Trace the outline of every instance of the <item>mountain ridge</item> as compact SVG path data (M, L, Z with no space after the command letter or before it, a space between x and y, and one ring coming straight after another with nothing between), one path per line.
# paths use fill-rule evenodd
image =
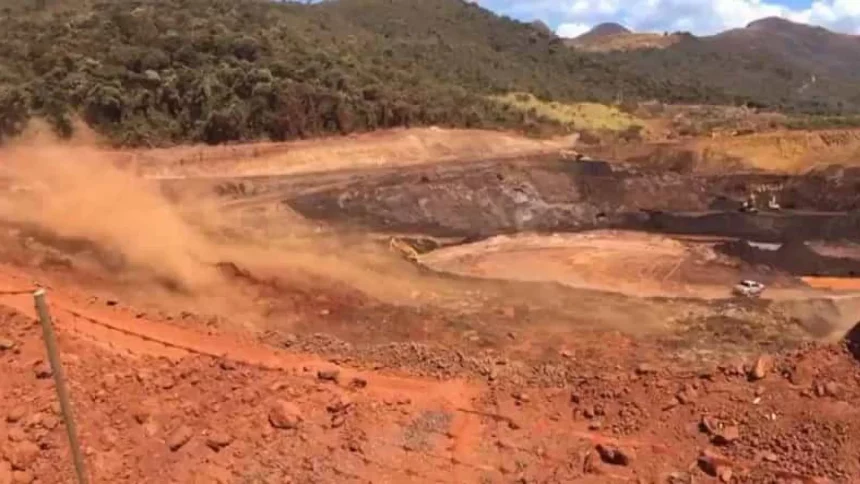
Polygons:
M798 22L780 16L767 16L752 21L743 27L731 28L710 35L696 35L685 31L688 35L699 38L705 38L723 35L730 32L743 31L762 31L776 33L802 29L821 31L837 36L860 39L860 34L851 34L833 31L823 26ZM570 39L596 38L615 35L638 34L645 34L662 35L669 32L645 31L636 31L619 23L610 21L596 24L586 32Z
M587 32L577 37L580 39L597 38L616 35L632 34L634 32L623 25L613 22L604 22L595 26Z

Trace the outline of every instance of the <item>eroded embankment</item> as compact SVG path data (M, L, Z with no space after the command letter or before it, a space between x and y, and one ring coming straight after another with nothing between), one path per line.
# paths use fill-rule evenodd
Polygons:
M829 170L801 176L762 174L738 174L726 176L707 176L639 170L600 162L574 162L541 160L430 167L362 174L356 181L344 179L316 190L291 190L281 183L276 190L285 202L307 218L328 220L380 231L415 232L439 236L482 237L524 231L573 231L607 228L743 237L759 240L810 239L854 239L860 237L858 217L848 212L860 208L860 175L853 170ZM740 203L752 197L761 211L757 214L740 213ZM772 200L783 208L773 213L766 209ZM276 183L269 181L257 187L261 194Z

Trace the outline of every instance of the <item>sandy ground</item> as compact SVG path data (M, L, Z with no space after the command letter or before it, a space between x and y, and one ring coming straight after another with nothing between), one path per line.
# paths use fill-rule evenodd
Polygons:
M856 291L860 291L860 279L854 278L819 277L803 277L802 280L811 287L818 288L828 289L836 291L848 291L852 292Z
M731 296L731 287L743 278L754 278L776 286L799 286L787 277L770 274L758 274L751 268L744 268L738 262L715 253L704 237L698 244L694 238L677 239L668 236L620 231L594 231L576 234L498 236L478 243L457 246L429 253L421 258L422 263L436 270L486 278L532 281L553 281L574 287L613 292L639 297L672 297L725 298ZM798 289L791 294L800 295L811 292Z
M280 175L362 168L407 166L448 161L464 161L497 157L513 157L553 153L573 147L579 137L575 135L546 140L529 139L518 135L492 131L417 128L375 132L331 139L320 139L281 143L260 143L230 147L187 147L115 153L114 157L135 167L142 175L152 178L212 177Z
M697 172L725 174L742 169L781 173L802 173L831 164L854 166L860 158L860 129L833 129L814 131L775 130L738 136L722 135L713 137L697 137L639 143L620 143L595 146L581 146L583 152L596 157L645 164L655 164L669 168L685 165L681 161L689 161Z

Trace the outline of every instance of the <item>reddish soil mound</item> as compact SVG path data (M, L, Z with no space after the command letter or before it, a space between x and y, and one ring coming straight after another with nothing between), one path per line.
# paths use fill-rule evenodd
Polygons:
M345 366L260 347L258 351L233 351L226 360L175 347L158 350L159 343L138 344L133 333L121 338L104 333L93 343L94 332L59 316L60 341L89 470L96 482L497 482L520 479L526 482L600 482L637 479L653 482L717 475L745 482L765 482L822 477L843 481L860 472L860 370L849 353L836 347L819 347L691 372L661 360L658 353L639 365L607 366L608 351L625 353L624 345L574 347L536 368L521 368L518 363L500 356L486 360L490 370L482 380L442 382L353 370ZM0 309L0 370L4 376L4 391L0 397L1 478L19 482L71 482L71 464L50 378L45 370L39 327L31 318L5 308ZM192 346L204 351L217 340L202 335ZM404 352L404 363L423 356ZM641 348L632 348L641 359L649 354Z
M435 251L421 258L422 263L437 270L477 277L508 280L555 281L568 286L628 294L634 297L674 296L679 297L724 298L729 296L730 288L740 279L754 277L772 285L791 285L793 281L777 273L758 271L740 265L733 259L718 256L707 243L696 243L654 234L606 230L571 234L499 236L476 243L456 246Z

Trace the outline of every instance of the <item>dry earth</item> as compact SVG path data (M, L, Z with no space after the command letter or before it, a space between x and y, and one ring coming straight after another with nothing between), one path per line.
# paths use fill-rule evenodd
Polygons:
M707 241L692 241L646 233L617 231L591 231L586 233L572 234L501 236L473 244L462 245L435 251L421 258L421 262L435 269L466 275L500 279L541 281L552 280L575 287L604 291L618 292L635 297L693 297L705 299L729 298L731 288L738 280L754 278L776 287L799 286L788 278L781 278L779 274L764 274L752 267L747 267L714 251Z
M216 196L197 185L171 185L169 203L155 184L110 167L116 153L46 144L8 149L0 156L18 191L6 190L1 200L0 308L0 482L74 482L69 452L30 292L36 285L47 288L89 472L93 482L341 483L346 482L754 482L853 482L860 473L860 368L849 344L822 340L847 331L856 320L855 306L840 306L840 300L738 301L729 299L629 297L622 292L654 290L654 296L693 282L727 281L742 273L690 240L614 232L478 242L527 245L538 252L514 256L479 245L455 247L420 257L428 260L458 250L489 260L489 270L522 279L564 278L557 266L571 260L582 288L535 281L494 281L440 274L402 260L355 227L346 232L332 219L307 220L296 210L255 212L280 205L276 189L261 199L235 192ZM285 191L314 192L317 179L313 176L278 182ZM786 274L775 274L774 283L803 284ZM231 158L225 173L243 172L240 162ZM179 162L162 152L167 157L165 175ZM637 282L624 276L632 270L643 276ZM158 172L144 162L141 171Z

